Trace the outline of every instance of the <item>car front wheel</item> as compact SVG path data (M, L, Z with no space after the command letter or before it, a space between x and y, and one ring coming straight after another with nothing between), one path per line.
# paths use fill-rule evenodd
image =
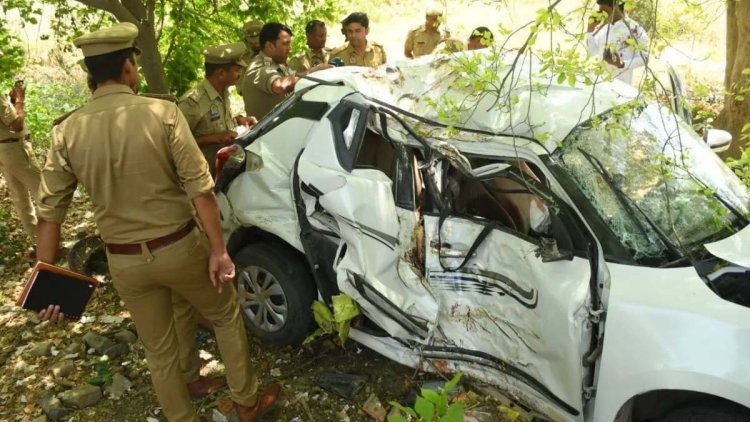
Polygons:
M247 330L253 335L265 343L278 346L292 345L301 343L314 327L312 304L317 296L317 290L303 258L290 247L273 242L261 242L247 245L235 255L234 259L237 270L237 291Z

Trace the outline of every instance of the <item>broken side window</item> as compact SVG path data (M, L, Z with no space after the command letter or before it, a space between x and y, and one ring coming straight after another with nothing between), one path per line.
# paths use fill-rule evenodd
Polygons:
M517 160L504 162L481 159L472 159L472 167L475 173L483 173L483 169L495 169L499 171L478 177L465 176L452 167L447 173L446 187L451 191L453 212L459 215L467 215L492 221L523 235L538 237L547 233L550 223L549 206L544 199L530 190L529 184L535 184L546 187L546 181L541 171L532 164Z

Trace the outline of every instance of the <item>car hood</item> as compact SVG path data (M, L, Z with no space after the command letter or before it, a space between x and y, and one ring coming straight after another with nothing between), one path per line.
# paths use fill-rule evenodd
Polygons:
M705 247L712 255L737 265L750 268L750 224L737 233L724 239L714 242L706 244Z

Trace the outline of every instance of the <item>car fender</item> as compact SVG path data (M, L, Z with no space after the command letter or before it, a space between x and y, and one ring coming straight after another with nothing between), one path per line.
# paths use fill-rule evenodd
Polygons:
M611 421L626 402L636 395L656 390L683 390L709 394L729 400L750 408L750 362L747 358L747 352L750 348L750 309L724 300L709 289L692 267L667 269L647 268L613 264L608 264L612 280L606 319L603 350L597 382L593 421Z

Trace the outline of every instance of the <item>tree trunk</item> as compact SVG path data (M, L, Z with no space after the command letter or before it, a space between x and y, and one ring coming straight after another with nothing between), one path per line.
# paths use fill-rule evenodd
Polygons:
M144 76L148 85L149 92L166 94L169 93L169 89L162 60L158 47L158 42L156 38L152 20L139 25L139 35L137 39L138 45L142 51L140 61Z
M154 11L154 0L146 0L145 4L140 0L122 0L118 1L108 0L76 0L81 3L91 7L111 13L119 22L129 22L135 24L139 30L139 34L136 40L138 45L142 52L140 62L150 93L170 93L160 53L158 49L158 41L155 34Z
M742 149L746 147L747 141L741 141L742 128L745 124L750 122L750 96L745 92L750 86L750 75L743 74L743 70L750 68L750 1L742 0L729 0L727 6L727 61L725 79L725 88L729 93L725 98L724 108L716 119L715 126L727 130L732 134L734 141L729 150L725 153L725 157L739 157ZM738 98L739 93L743 95Z

